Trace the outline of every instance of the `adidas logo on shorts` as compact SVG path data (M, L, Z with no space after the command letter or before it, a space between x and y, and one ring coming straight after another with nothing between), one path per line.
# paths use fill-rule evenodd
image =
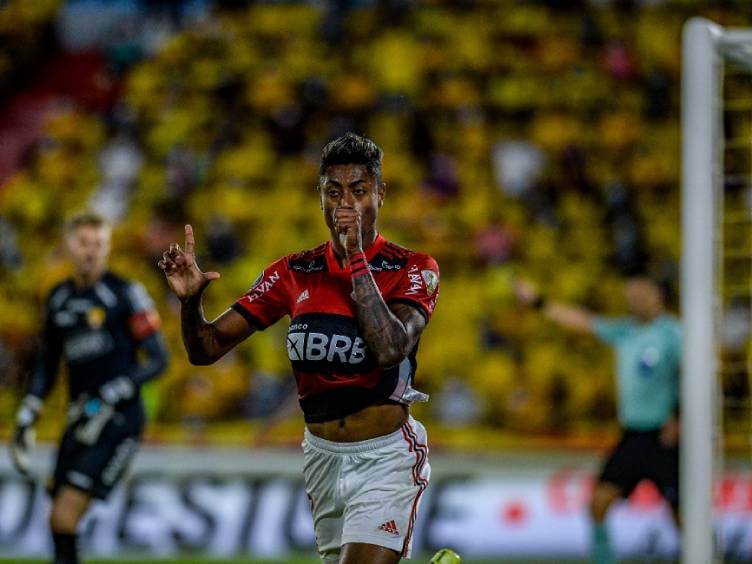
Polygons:
M396 525L395 521L391 520L380 525L377 529L381 530L396 536L399 536L399 532Z

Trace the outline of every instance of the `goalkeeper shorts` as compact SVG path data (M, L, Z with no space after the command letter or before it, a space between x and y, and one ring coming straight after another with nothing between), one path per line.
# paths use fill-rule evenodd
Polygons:
M93 444L82 444L77 437L77 431L81 421L68 426L63 435L58 451L54 473L48 489L53 497L62 486L69 486L89 494L96 499L105 499L127 471L139 446L143 425L141 420L127 419L122 413L116 413L114 417L104 425L101 433Z

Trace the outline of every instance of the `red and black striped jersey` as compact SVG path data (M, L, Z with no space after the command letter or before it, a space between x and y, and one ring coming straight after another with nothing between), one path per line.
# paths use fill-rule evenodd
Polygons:
M286 256L276 261L263 271L249 291L232 305L255 329L263 330L288 314L291 320L287 335L287 351L297 383L298 395L307 422L321 422L340 418L374 404L389 400L406 404L427 400L427 396L411 387L415 372L417 345L399 365L386 368L380 367L359 331L349 267L343 267L334 253L331 241L313 249ZM386 240L379 235L373 245L365 251L371 273L387 304L406 303L416 308L428 322L434 310L439 292L439 270L436 261L430 256L407 249Z

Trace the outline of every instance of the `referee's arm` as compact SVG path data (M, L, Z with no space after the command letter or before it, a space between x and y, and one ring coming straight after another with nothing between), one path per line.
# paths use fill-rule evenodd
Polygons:
M543 311L547 317L565 328L584 333L594 334L594 322L595 318L593 314L584 308L553 302L545 304Z
M514 291L519 301L526 305L539 309L548 318L564 328L587 334L595 334L595 325L596 315L584 308L547 300L543 297L533 284L523 280L515 280L514 285Z

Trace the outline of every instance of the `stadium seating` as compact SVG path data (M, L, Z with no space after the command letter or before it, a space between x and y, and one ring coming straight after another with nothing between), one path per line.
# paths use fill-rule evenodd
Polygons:
M178 428L226 436L224 422L259 416L253 398L262 393L280 403L289 392L283 327L270 328L212 368L192 368L181 353L177 305L154 265L167 243L182 240L182 224L192 222L200 244L201 265L223 273L207 294L207 311L214 316L243 293L265 265L285 253L313 246L327 237L315 194L319 150L327 140L350 129L366 133L385 149L384 178L389 189L380 224L388 239L434 254L442 268L441 299L420 348L418 385L436 400L418 408L420 416L450 430L482 427L521 435L599 437L614 424L612 361L608 349L590 339L566 334L513 302L509 285L513 275L538 281L548 296L579 303L609 315L625 312L620 290L625 276L641 267L675 280L679 255L679 176L678 92L681 25L687 16L703 12L695 2L617 2L610 6L581 8L589 2L507 2L481 3L473 12L426 2L411 10L364 7L318 9L306 4L252 4L249 8L217 9L207 21L175 33L158 51L123 70L120 100L103 116L72 105L55 111L27 164L0 189L0 228L9 230L0 249L0 308L4 313L0 345L14 371L5 388L17 391L36 330L41 296L64 274L58 238L63 216L95 201L118 220L112 268L144 281L159 306L174 358L169 372L149 390L153 438L185 437ZM748 24L734 2L707 3L706 13L725 25ZM16 397L4 392L0 409L7 418ZM138 174L118 176L118 162Z

